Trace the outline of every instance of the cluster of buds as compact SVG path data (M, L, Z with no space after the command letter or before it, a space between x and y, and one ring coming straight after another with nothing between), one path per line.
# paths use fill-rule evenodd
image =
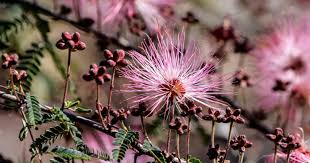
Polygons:
M118 109L116 110L112 110L110 111L110 115L114 116L113 117L111 121L111 123L112 125L117 123L119 121L123 121L127 119L130 114L130 111L128 110L122 109Z
M293 135L289 135L284 137L283 138L281 141L280 146L284 151L288 152L292 151L301 147L301 145L299 141L299 139L298 139Z
M104 83L104 82L112 80L111 79L111 75L107 73L107 70L105 66L99 66L96 64L91 64L89 68L89 72L83 75L83 79L86 81L90 81L95 80L98 85L103 85Z
M86 44L80 40L80 33L76 32L73 34L72 35L68 32L63 32L61 36L63 38L58 41L57 40L56 46L57 48L62 50L66 49L70 49L72 51L80 50L84 50L86 48Z
M279 145L280 144L282 139L283 139L284 135L283 129L280 128L276 128L273 133L270 134L266 134L266 136L269 140L273 141L276 145Z
M229 108L227 108L224 116L222 120L222 122L227 123L231 122L235 122L240 124L244 124L245 122L245 121L241 116L241 109L237 109L233 111Z
M12 54L10 55L6 53L2 55L2 67L3 69L7 69L11 67L16 65L18 62L18 55L16 54Z
M220 26L216 28L212 31L211 30L211 34L215 37L217 41L222 41L226 42L227 41L235 38L235 31L231 24L231 22L228 18L224 19L223 24Z
M117 66L124 67L128 65L128 61L125 58L125 51L123 50L117 50L113 52L115 53L113 53L109 50L104 50L104 56L106 60L101 61L99 65L102 66L109 67L113 67Z
M194 103L193 101L188 101L184 104L181 104L180 107L182 111L181 114L181 116L192 116L196 115L198 116L202 113L202 109L201 107L197 107Z
M28 75L26 71L22 70L18 72L17 70L13 70L12 73L14 83L20 82L21 81L26 80L26 79Z
M133 108L131 112L132 115L135 116L141 116L143 117L152 116L151 111L149 110L147 110L147 108L145 104L146 103L140 103L137 108Z
M169 127L169 128L177 131L177 134L181 135L184 134L186 129L188 129L188 126L182 122L181 118L177 117L176 117L174 121L170 122Z
M216 144L215 147L212 147L210 144L208 150L207 155L210 160L212 160L216 159L216 160L220 158L221 159L222 157L222 160L225 156L226 150L224 150L220 149L220 148L219 144Z
M300 141L299 140L296 136L292 135L285 136L283 129L279 128L276 128L273 133L269 134L266 134L266 137L277 145L281 145L280 146L284 151L288 152L292 151L301 147Z
M222 119L220 111L215 109L209 108L208 110L208 114L202 116L202 120L203 119L207 121L211 121L218 122L218 123L222 122Z
M195 24L199 22L199 21L192 12L187 12L185 17L182 18L182 22L183 21L190 24Z
M246 72L242 70L238 70L234 75L233 82L232 80L232 85L242 87L242 88L249 87L253 85L253 83L250 79L250 77Z
M241 135L236 137L235 138L234 136L230 142L230 145L233 150L239 150L239 152L245 152L245 149L248 148L252 147L252 142L251 142L247 140L245 135Z

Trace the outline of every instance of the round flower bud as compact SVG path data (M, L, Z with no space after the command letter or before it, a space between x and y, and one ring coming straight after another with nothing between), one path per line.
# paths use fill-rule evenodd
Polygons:
M72 37L72 40L76 43L80 41L80 33L79 32L75 32Z
M113 59L115 62L118 62L124 59L125 57L125 51L123 50L117 50L114 52Z
M123 59L118 62L119 66L124 67L125 67L129 64L128 60L124 59Z
M86 44L83 42L78 42L76 46L76 49L79 50L84 50L86 48Z
M6 61L2 63L2 68L5 69L9 68L9 63L10 62Z
M68 32L63 32L61 36L63 40L67 41L72 39L72 35Z
M10 56L6 53L2 55L2 59L3 61L7 61L9 57Z
M67 49L68 48L65 42L61 39L62 40L60 40L56 43L56 47L59 49L64 50L62 49Z
M106 67L102 66L101 65L98 69L97 75L99 76L104 74L106 71Z
M96 83L99 85L103 85L104 84L104 80L103 76L98 76L96 79Z
M106 73L106 74L103 75L104 80L106 81L110 81L112 77L111 76L111 75Z
M109 50L104 50L104 54L103 52L105 58L108 59L112 59L113 57L113 53Z
M82 77L85 81L89 81L93 80L93 76L88 73L86 75L85 73Z
M20 79L23 80L27 78L28 76L27 72L23 70L21 70L19 74L20 75Z
M68 42L68 46L70 49L74 49L75 47L75 42L73 40L69 40Z
M107 60L107 62L108 66L113 67L117 66L116 65L116 62L110 59L111 60Z
M18 61L18 57L19 58L17 54L12 54L14 55L10 55L10 65L16 65Z

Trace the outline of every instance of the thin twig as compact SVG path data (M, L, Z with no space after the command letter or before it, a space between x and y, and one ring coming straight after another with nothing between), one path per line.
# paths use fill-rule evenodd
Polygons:
M68 86L70 78L70 73L71 57L71 50L69 47L68 51L68 55L67 68L66 77L65 84L64 93L63 97L62 104L61 108L64 109L65 105L66 98L68 89Z
M189 116L188 119L188 125L187 123L188 127L186 140L187 148L186 162L189 163L189 159L190 145L190 135L191 127L190 129L191 121L191 116Z
M181 163L180 154L180 146L179 148L180 144L180 136L176 131L176 155L180 163Z
M103 116L102 115L101 110L102 112L99 99L99 86L100 85L96 84L96 107L98 114L99 115L102 126L102 127L106 128L106 127Z
M275 143L274 156L274 163L277 163L277 144Z
M112 76L110 84L109 94L108 103L108 107L107 120L108 124L110 121L110 112L111 108L112 96L112 92L114 87L115 73L116 70L114 65L112 72Z

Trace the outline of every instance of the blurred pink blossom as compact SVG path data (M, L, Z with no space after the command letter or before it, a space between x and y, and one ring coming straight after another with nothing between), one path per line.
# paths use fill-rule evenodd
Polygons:
M298 112L297 108L301 108L309 103L310 91L310 66L306 61L310 61L310 54L309 52L310 48L309 43L310 45L309 17L305 16L299 19L287 18L274 27L273 31L262 37L254 51L254 56L259 78L258 83L257 92L261 99L260 104L263 109L268 112L278 107L283 109L286 108L285 115L292 120L296 120L296 113Z
M86 17L91 18L95 21L97 21L97 15L98 17L97 8L98 3L102 14L102 19L101 17L102 25L104 31L109 31L118 32L124 23L128 23L130 27L130 25L132 20L137 20L138 18L142 18L142 20L145 24L148 30L152 32L158 31L161 27L167 23L167 17L163 10L168 7L171 7L176 4L175 0L100 0L97 4L96 0L75 0L78 1L81 14L81 17L85 18ZM70 0L63 1L58 2L61 4L72 7L74 3Z

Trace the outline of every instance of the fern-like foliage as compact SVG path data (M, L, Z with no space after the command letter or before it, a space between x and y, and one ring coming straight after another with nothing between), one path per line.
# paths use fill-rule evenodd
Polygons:
M0 23L0 49L4 49L10 46L9 41L10 43L10 38L12 34L15 34L19 32L25 28L25 26L30 24L31 23L26 15L21 15L21 16L12 20L1 20Z
M37 148L42 149L42 146L43 148L45 144L49 144L50 145L55 142L56 139L61 137L66 133L67 129L65 124L61 123L60 124L60 125L52 127L51 128L47 130L36 139L35 140L31 145L31 148L39 147Z
M199 159L195 157L191 156L189 158L189 163L201 163L203 162Z
M85 153L92 157L97 159L106 161L110 161L112 160L109 154L106 153L102 151L96 151L88 149L88 150L85 151L84 153Z
M126 152L129 148L132 143L139 138L139 134L136 132L130 130L120 129L119 130L116 134L116 136L113 142L113 143L116 147L116 148L112 150L113 154L113 159L120 162L124 157L126 153Z
M39 102L35 96L32 96L28 93L26 93L26 109L27 107L26 116L28 125L32 126L36 126L36 124L39 124L42 120L42 114Z
M35 76L40 72L41 60L44 56L43 53L44 47L41 45L37 43L32 43L31 48L30 48L27 50L21 55L20 56L20 61L18 66L17 67L18 70L24 70L26 71L28 75L27 80L22 83L23 89L27 91L29 91L31 87L31 83L34 77Z
M57 146L53 148L50 152L62 158L72 159L89 160L91 159L91 157L84 153L80 151L74 149L68 148Z

